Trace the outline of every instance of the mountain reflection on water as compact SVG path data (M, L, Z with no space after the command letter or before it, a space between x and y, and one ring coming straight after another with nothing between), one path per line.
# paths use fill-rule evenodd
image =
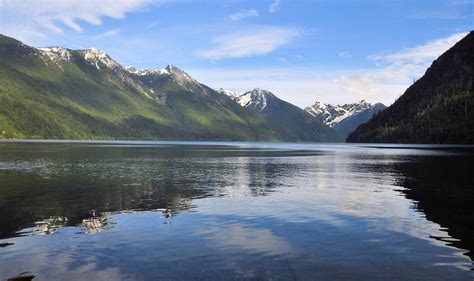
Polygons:
M196 143L150 142L70 143L40 142L36 143L0 143L0 245L0 278L28 271L54 279L97 278L104 275L108 278L151 279L159 278L278 279L391 279L472 280L472 262L461 253L473 258L474 156L472 149L429 146L376 147L336 144ZM28 260L52 260L47 251L68 261L67 267L47 268ZM35 244L34 248L46 250L41 255L27 245ZM95 258L84 260L77 258L85 255ZM11 264L18 264L18 270L12 269Z
M465 152L466 155L458 155L455 157L430 157L416 158L411 161L407 161L396 165L396 169L403 175L399 184L406 188L403 192L410 199L415 200L415 206L418 211L426 215L427 219L437 223L446 229L449 234L447 237L432 237L441 240L460 248L470 250L466 253L474 260L474 162L472 153Z
M80 225L84 219L94 218L94 210L102 212L139 211L162 209L169 209L176 213L192 208L192 199L210 196L225 196L244 184L246 193L253 196L264 196L282 183L278 178L290 173L298 166L287 163L246 162L236 163L230 160L235 157L249 157L255 153L270 157L284 157L317 154L311 151L271 151L230 149L226 146L207 150L200 146L167 147L154 151L157 147L89 146L85 145L68 147L68 145L50 146L34 143L23 152L20 145L3 144L0 166L3 199L0 206L1 238L18 234L18 230L34 225L35 221L54 218L58 216L68 218L62 225ZM240 175L249 177L243 180ZM240 187L238 192L244 192Z

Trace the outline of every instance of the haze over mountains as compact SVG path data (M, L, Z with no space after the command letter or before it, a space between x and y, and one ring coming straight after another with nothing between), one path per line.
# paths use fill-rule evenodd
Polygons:
M262 90L255 90L254 95L261 97L266 104L247 107L243 106L230 97L203 85L175 66L169 65L163 69L152 69L138 70L132 67L124 68L105 53L97 49L75 50L60 48L33 48L7 36L0 36L0 137L7 138L122 139L226 140L307 141L342 141L341 135L301 109L279 99L272 94Z

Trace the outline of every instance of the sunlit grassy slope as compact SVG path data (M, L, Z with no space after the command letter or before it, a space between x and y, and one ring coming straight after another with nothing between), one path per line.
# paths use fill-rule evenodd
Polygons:
M199 83L188 87L177 82L172 75L161 76L150 82L150 77L133 75L121 67L110 68L104 65L94 66L81 57L81 51L71 51L74 59L54 61L42 55L38 50L11 38L0 35L0 138L94 139L152 139L185 140L264 140L327 141L338 140L339 135L333 131L326 128L309 134L282 128L279 124L274 124L256 111L244 108L229 98Z

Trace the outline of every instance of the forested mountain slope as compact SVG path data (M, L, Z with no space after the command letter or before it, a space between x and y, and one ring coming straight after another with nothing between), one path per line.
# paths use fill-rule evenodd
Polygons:
M270 122L258 111L242 107L230 98L200 83L178 68L170 65L163 69L139 70L132 68L125 68L99 49L73 50L61 48L36 48L28 46L14 39L0 35L0 138L97 139L158 139L181 140L264 140L329 141L337 139L338 134L330 130L308 134L300 134L295 131L284 131Z
M347 142L374 142L397 143L459 143L470 144L474 143L474 87L473 83L474 75L474 32L470 32L468 35L439 57L427 70L423 77L410 86L402 96L393 104L366 123L360 126L348 136Z

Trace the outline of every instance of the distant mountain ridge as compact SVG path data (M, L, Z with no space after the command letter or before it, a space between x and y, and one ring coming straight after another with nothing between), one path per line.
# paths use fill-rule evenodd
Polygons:
M78 59L83 59L92 65L99 69L104 66L110 69L121 68L121 65L115 61L104 52L100 50L95 48L91 48L82 50L73 50L64 48L56 47L43 47L41 48L36 48L41 56L46 57L51 61L57 63L61 61L75 61Z
M389 107L366 123L361 125L347 137L349 142L374 142L397 143L439 143L452 144L456 143L469 144L474 144L474 33L472 30L468 35L453 46L432 63L423 76L407 89L404 94Z
M199 82L182 70L171 64L162 69L147 69L141 70L131 67L124 67L104 52L94 48L82 50L72 50L58 47L42 48L34 48L12 38L0 35L0 138L108 139L161 139L184 140L238 140L283 141L332 141L341 139L338 133L320 122L315 125L308 123L302 118L293 120L290 126L275 123L271 115L266 115L256 109L243 107L231 98L218 92Z
M291 134L291 131L295 131L302 135L322 134L331 134L331 129L313 116L300 108L285 101L280 99L271 92L264 89L258 88L242 93L233 92L222 88L218 91L224 95L229 97L245 108L254 110L258 112L268 120L272 125L280 128L280 130ZM336 133L335 138L339 140L343 140L342 136Z
M380 103L372 104L364 100L359 101L361 102L341 105L332 105L316 101L312 106L305 108L306 111L325 124L333 128L343 135L346 136L361 124L366 122L375 114L386 108L386 106Z

